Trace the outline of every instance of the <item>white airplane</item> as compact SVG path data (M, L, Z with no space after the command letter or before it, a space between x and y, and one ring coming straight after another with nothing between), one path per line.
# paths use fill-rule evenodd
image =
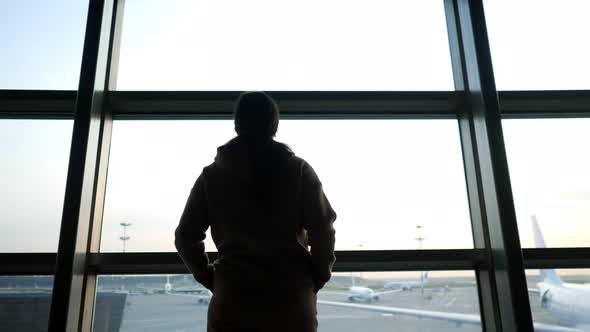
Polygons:
M146 290L152 292L157 292L169 295L191 297L196 299L197 304L207 304L211 301L212 293L207 289L198 287L198 288L190 287L192 288L175 288L170 281L171 275L166 275L166 282L162 290L156 289L152 289L150 288Z
M170 275L167 275L166 278L166 282L164 286L164 292L167 294L171 293L173 289L172 284L170 282Z
M530 289L528 290L539 295L541 306L545 308L555 316L562 324L575 327L583 331L590 331L590 284L578 284L564 283L553 269L547 269L545 270L540 270L541 281L537 285L538 289ZM534 240L537 248L545 248L546 245L535 215L532 216Z
M534 323L535 332L575 332L590 331L590 284L579 285L563 283L554 270L541 270L541 282L537 283L538 289L530 289L528 290L539 294L542 306L546 308L557 317L559 321L569 327L538 323ZM318 301L318 304L390 314L402 315L447 321L459 324L481 325L481 319L479 315L457 313L436 311L372 305L325 301ZM533 228L536 246L541 248L546 246L535 216L533 216Z
M362 302L371 303L375 301L378 301L381 295L389 294L394 293L401 291L400 289L378 292L377 292L371 288L362 286L356 286L354 278L351 273L351 279L352 285L346 293L344 294L349 302ZM328 291L333 294L338 292Z
M422 273L421 278L420 280L398 281L393 281L385 283L384 288L389 289L400 289L403 291L409 291L416 288L420 288L422 287L427 283L428 279L428 271Z

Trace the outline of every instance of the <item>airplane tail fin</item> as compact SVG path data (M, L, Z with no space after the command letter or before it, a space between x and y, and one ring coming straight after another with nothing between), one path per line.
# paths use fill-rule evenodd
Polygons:
M424 271L426 272L423 272L422 279L423 283L427 283L428 279L428 271Z
M538 223L536 215L532 215L531 218L532 219L533 231L534 239L536 248L546 248L546 246L545 241Z
M536 248L545 248L546 244L542 233L538 223L536 215L531 215L532 222L534 239ZM541 269L540 272L542 282L558 285L563 283L557 274L554 269Z

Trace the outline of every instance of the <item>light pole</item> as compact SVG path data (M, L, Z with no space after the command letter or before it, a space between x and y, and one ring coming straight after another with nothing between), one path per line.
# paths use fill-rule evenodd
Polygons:
M422 243L425 239L422 235L422 230L424 226L418 224L417 226L416 224L417 235L418 236L414 239L418 241L419 245L419 249L422 249Z
M416 240L418 241L418 247L420 251L422 248L422 244L425 239L422 233L423 227L422 225L418 224L417 223L416 228L417 235L415 239ZM424 275L423 270L420 274L421 288L421 294L423 300L424 298Z
M120 240L122 240L123 244L123 253L127 252L126 251L126 243L130 238L131 237L127 235L127 227L131 226L133 224L129 222L121 222L120 224L123 228L123 236L119 236ZM125 289L124 284L125 276L123 275L121 279L121 290L124 291Z
M130 238L131 237L127 235L127 227L131 226L133 224L129 222L121 222L120 224L123 228L123 236L120 236L120 240L124 241L123 242L123 253L127 252L126 251L126 240L127 242Z

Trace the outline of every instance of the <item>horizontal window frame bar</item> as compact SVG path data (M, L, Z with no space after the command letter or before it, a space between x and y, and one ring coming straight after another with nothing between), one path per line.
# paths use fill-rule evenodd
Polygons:
M449 91L385 92L357 91L351 92L299 91L292 92L277 91L269 93L277 99L282 108L282 118L307 119L392 119L454 118L463 112L463 103L462 92ZM233 104L240 92L234 91L109 91L107 95L107 106L116 120L133 119L231 119ZM499 91L499 99L503 118L537 118L590 117L590 90L566 90L562 91ZM0 90L0 118L35 119L71 119L74 115L76 96L76 91L68 90Z
M480 249L451 249L447 250L400 250L366 251L336 251L337 259L333 269L334 272L402 271L423 270L472 270L482 266L486 263L484 251ZM177 253L161 252L163 253L110 253L92 254L89 263L89 270L97 274L146 274L169 273L189 273ZM208 255L211 261L217 258L217 253L209 252Z
M368 118L372 119L389 118L455 118L462 95L454 92L299 92L272 91L268 93L279 103L282 118L343 118ZM115 119L230 119L232 115L234 104L240 92L193 92L172 91L168 92L116 91L109 93L108 100L109 110Z
M0 253L0 275L53 275L55 272L55 266L57 255L56 253Z
M77 91L69 90L0 90L0 118L19 119L73 119L76 101Z
M336 251L337 261L334 268L335 272L350 272L433 270L464 270L485 268L485 251L481 249L442 249L440 250L391 250L369 251ZM188 273L177 253L171 252L147 252L145 253L96 253L90 254L89 263L89 272L99 274L118 274L141 273L149 274L164 273ZM523 248L524 265L526 269L563 268L590 268L590 247L579 248ZM56 253L0 253L0 275L50 275L54 273ZM209 258L215 259L217 254L210 251Z
M590 268L590 247L573 247L569 248L523 248L523 254L525 269L565 268Z
M502 117L508 119L550 118L563 118L590 117L590 90L577 90L557 91L553 90L551 91L505 91L499 92L499 101L501 109Z

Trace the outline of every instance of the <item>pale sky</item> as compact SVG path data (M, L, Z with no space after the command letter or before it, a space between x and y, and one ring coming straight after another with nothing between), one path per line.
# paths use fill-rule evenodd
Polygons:
M13 1L5 0L0 2L0 41L2 42L0 50L0 89L38 89L61 90L77 90L88 5L88 0L23 0Z
M127 0L123 30L118 88L122 90L454 90L443 3L439 0L417 1L393 1L309 0L285 1L259 0L173 1L174 6L163 6L161 1Z
M484 6L497 90L549 90L590 89L590 43L586 42L590 33L590 0L484 0Z
M320 177L327 195L338 215L336 226L338 234L336 248L342 250L369 249L416 249L416 224L424 225L425 248L472 248L471 234L456 120L425 120L367 120L361 121L339 120L282 120L277 139L289 143L297 154L308 160ZM121 251L122 244L118 238L121 231L120 222L127 221L134 223L130 230L132 238L128 245L129 251L173 251L173 230L177 224L189 191L202 168L212 162L216 148L232 137L233 121L119 121L114 125L103 229L102 251ZM448 232L455 234L451 239L443 235Z
M247 7L244 1L128 1L124 23L118 89L136 90L453 90L453 86L442 1L288 1L252 1ZM297 154L310 161L322 180L327 194L337 212L338 249L415 249L416 224L423 225L424 248L471 248L472 243L457 123L452 120L321 120L293 120L281 122L278 139L290 144ZM120 221L132 221L128 251L173 251L172 235L190 189L201 169L213 160L215 148L233 137L230 121L117 121L114 126L102 242L102 251L120 251ZM503 123L522 246L533 246L529 216L536 213L549 246L588 246L590 211L590 158L583 152L590 141L590 119L557 119L549 120L507 120ZM566 0L556 7L552 1L494 1L484 3L498 90L590 89L590 49L582 40L590 34L589 1ZM71 121L0 120L0 252L52 252L57 248L71 133ZM0 40L4 41L0 58L0 89L77 89L87 1L43 1L0 2Z

